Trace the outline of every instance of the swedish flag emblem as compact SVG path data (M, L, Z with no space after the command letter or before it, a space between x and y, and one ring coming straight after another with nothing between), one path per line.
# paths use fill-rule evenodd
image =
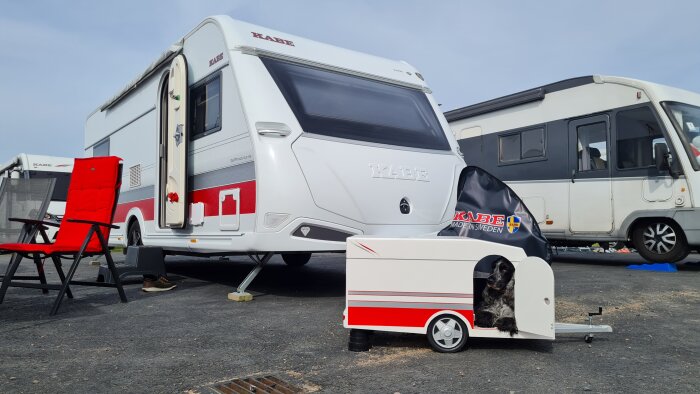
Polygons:
M509 216L506 220L507 227L507 231L512 234L512 233L516 233L519 229L521 222L521 218L517 216L513 215Z

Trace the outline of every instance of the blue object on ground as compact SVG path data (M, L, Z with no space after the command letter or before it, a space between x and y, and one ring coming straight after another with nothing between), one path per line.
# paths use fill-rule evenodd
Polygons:
M649 271L662 272L677 272L677 268L675 263L656 263L654 264L628 265L626 269L637 270Z

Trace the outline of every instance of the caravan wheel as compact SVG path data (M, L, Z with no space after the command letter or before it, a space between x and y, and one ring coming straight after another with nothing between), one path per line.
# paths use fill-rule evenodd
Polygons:
M690 250L682 230L676 223L657 220L643 222L637 225L632 234L632 241L639 254L646 259L656 262L675 262L683 259L689 254Z
M427 334L429 343L435 351L445 353L452 353L460 351L466 344L468 337L468 333L466 325L457 317L450 315L440 315L433 320L429 325Z
M283 260L288 266L293 267L300 267L308 263L311 257L312 253L283 253L281 255Z
M143 244L142 240L142 236L140 228L138 221L134 220L130 225L128 230L127 237L127 246L142 246Z

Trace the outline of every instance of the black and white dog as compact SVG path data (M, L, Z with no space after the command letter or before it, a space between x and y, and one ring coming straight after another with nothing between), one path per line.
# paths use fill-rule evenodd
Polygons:
M495 327L502 331L509 332L511 336L518 333L514 312L514 273L515 269L512 263L504 258L499 258L493 262L493 267L490 275L487 280L487 284L482 293L482 299L477 308L475 318L475 325L481 327Z

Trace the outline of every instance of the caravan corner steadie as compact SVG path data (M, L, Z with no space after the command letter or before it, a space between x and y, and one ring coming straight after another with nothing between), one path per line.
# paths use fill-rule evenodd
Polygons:
M346 237L357 234L387 234L402 235L435 233L449 222L455 201L455 181L464 164L450 129L422 77L411 65L339 48L220 16L208 18L174 45L134 81L88 117L85 135L85 155L116 155L124 159L124 177L115 221L120 227L109 240L113 246L139 242L162 247L173 253L212 253L344 251Z
M700 99L697 93L634 79L596 75L566 80L447 112L446 116L468 163L482 167L505 182L521 197L540 224L543 233L555 245L590 245L595 242L629 242L646 259L665 262L684 259L691 250L700 247Z

